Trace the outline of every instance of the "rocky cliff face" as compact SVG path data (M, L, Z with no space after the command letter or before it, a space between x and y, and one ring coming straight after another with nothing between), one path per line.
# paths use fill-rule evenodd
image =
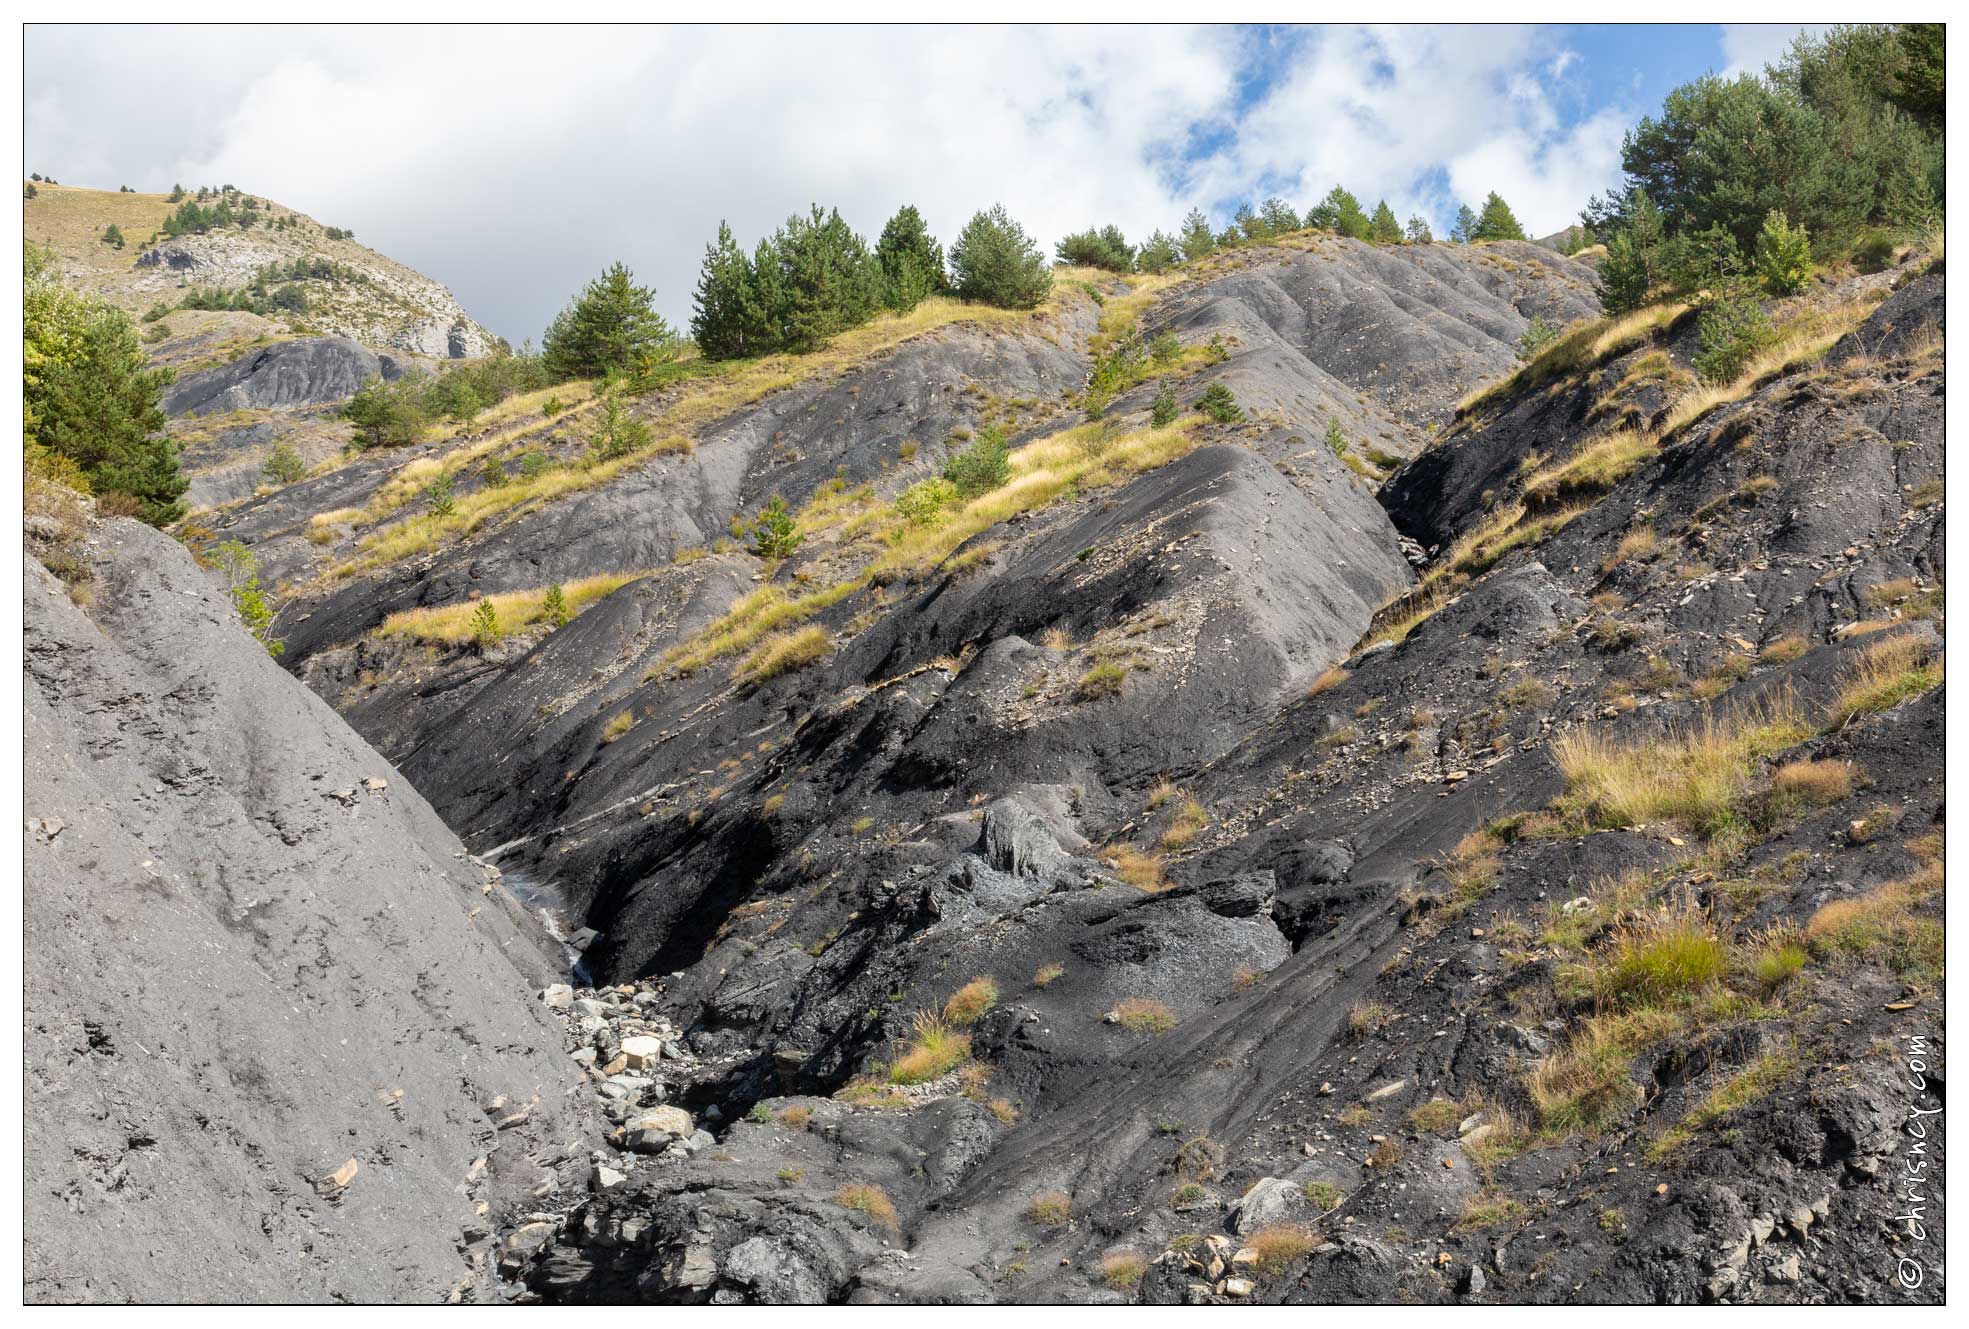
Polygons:
M414 788L233 623L230 607L178 543L132 521L111 521L52 552L69 585L31 557L26 568L25 1291L29 1301L427 1301L493 1294L491 1234L567 1178L578 1187L587 1161L564 1156L573 1070L534 991L557 976L558 949L492 872L470 858Z
M1668 317L1517 371L1517 342L1534 313L1562 324L1593 314L1590 271L1535 245L1376 248L1306 235L1216 259L1164 284L1067 286L1029 322L963 320L870 350L672 388L638 406L668 443L613 469L583 465L585 414L522 415L393 457L371 454L223 515L292 591L285 661L388 755L467 845L568 908L583 958L536 1049L583 1069L570 1111L596 1159L500 1226L506 1293L572 1301L1462 1302L1880 1300L1882 1271L1917 1253L1893 1224L1901 1064L1940 1029L1944 310L1940 262L1831 279L1775 311L1791 348L1733 385L1697 385L1691 319ZM1017 449L996 509L904 524L894 500L990 423ZM1099 355L1128 333L1176 335L1176 358L1086 419L1079 393ZM800 547L764 561L725 534L779 492L799 514ZM1243 418L1147 422L1161 377L1186 408L1223 383ZM493 493L483 465L535 454L566 464L557 483ZM476 516L446 521L408 500L441 471ZM565 626L542 618L546 587L601 579ZM460 624L482 598L509 629L474 646Z

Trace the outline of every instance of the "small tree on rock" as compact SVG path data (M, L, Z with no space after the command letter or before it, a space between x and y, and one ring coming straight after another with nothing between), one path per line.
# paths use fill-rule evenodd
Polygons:
M802 539L793 516L782 497L774 493L752 526L752 550L761 559L783 559L795 552Z
M277 484L284 485L295 483L306 475L307 467L291 444L283 440L275 445L266 462L263 469L267 478Z

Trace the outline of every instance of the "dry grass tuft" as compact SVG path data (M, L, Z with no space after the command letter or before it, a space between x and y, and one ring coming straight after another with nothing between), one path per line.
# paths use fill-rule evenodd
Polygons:
M1178 1022L1175 1011L1164 1003L1144 998L1127 998L1118 1003L1113 1010L1116 1024L1132 1032L1159 1035L1174 1029Z
M1102 856L1112 862L1115 872L1123 881L1144 891L1153 893L1167 889L1169 884L1163 874L1163 862L1159 855L1144 852L1124 844L1109 847Z
M1261 1229L1249 1238L1248 1244L1257 1255L1256 1266L1262 1272L1273 1277L1283 1272L1292 1262L1308 1254L1320 1244L1320 1238L1315 1234L1297 1226L1277 1225Z
M1806 723L1788 695L1720 719L1712 716L1686 731L1621 743L1602 732L1567 733L1552 744L1552 756L1567 780L1567 791L1553 805L1572 823L1586 829L1615 829L1664 820L1675 821L1706 837L1720 836L1736 824L1738 807L1748 793L1753 763L1810 737L1815 729Z
M1041 1191L1034 1196L1029 1207L1028 1216L1034 1224L1048 1228L1057 1228L1068 1222L1071 1215L1071 1202L1067 1195L1057 1190Z
M1307 697L1316 697L1346 682L1351 676L1348 671L1338 665L1332 665L1320 674L1308 688Z
M756 686L783 674L801 669L823 658L829 649L830 639L825 629L816 625L790 631L775 633L760 640L733 672L734 681Z
M935 1013L926 1011L917 1013L912 1024L912 1039L908 1047L889 1067L890 1083L901 1085L918 1084L937 1079L966 1061L970 1052L970 1039L968 1035L956 1033L949 1022Z
M1925 641L1905 634L1886 638L1868 646L1847 674L1847 682L1832 705L1830 722L1836 728L1855 719L1886 710L1940 686L1944 677L1943 660Z
M983 976L975 978L952 994L944 1005L943 1018L949 1024L962 1027L973 1025L998 1003L999 990L994 980Z
M863 1213L873 1222L892 1231L899 1227L899 1218L893 1202L881 1187L866 1183L852 1183L841 1186L834 1196L835 1203L845 1208Z

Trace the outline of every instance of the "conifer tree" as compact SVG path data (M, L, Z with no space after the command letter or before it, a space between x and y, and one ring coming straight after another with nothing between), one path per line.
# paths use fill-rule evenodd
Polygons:
M1215 249L1215 238L1206 215L1199 209L1192 208L1183 221L1180 243L1185 258L1192 261L1204 257Z
M26 440L73 461L97 496L124 495L135 501L140 519L162 527L185 513L182 497L190 482L181 475L176 445L162 432L166 421L159 405L162 391L174 378L173 370L148 367L134 325L125 313L98 299L75 291L58 281L51 257L31 243L27 248L23 294L24 418Z
M876 261L882 276L884 304L891 308L905 313L930 295L942 293L947 284L943 249L930 234L918 210L912 205L905 205L886 223L875 250Z
M1378 245L1399 244L1402 239L1402 232L1396 217L1385 200L1380 200L1370 220L1369 240Z
M1010 217L1001 204L975 214L951 249L951 262L958 296L1008 308L1033 308L1043 301L1051 288L1052 277L1044 257L1022 227Z
M1452 241L1459 244L1470 244L1475 238L1479 223L1477 215L1467 204L1459 206L1457 218L1451 232Z
M1481 240L1523 240L1527 238L1521 226L1502 197L1493 190L1488 196L1478 218L1473 238Z
M707 248L694 298L692 335L702 355L710 361L760 353L764 348L747 341L757 332L758 318L749 306L754 296L753 268L746 254L737 244L728 224L721 221L717 240Z
M543 339L543 359L549 372L560 378L597 378L612 370L626 372L637 369L646 358L674 347L675 335L654 308L654 290L636 285L629 268L617 261L594 280L554 319Z

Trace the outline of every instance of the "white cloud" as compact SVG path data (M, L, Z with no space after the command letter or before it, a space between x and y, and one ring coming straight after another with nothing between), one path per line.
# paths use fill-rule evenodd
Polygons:
M1217 208L1274 186L1303 209L1335 182L1438 221L1496 187L1535 233L1556 229L1617 172L1618 128L1602 117L1569 127L1552 94L1577 57L1534 28L1331 29L1278 40L1235 29L1162 27L78 28L28 28L26 134L31 164L70 183L149 188L229 182L301 209L450 284L469 310L514 339L536 335L570 291L616 257L657 287L664 312L682 322L704 246L724 218L748 245L811 201L833 206L871 238L897 205L913 201L947 242L975 209L1000 200L1047 245L1067 230L1115 219L1132 233L1174 225L1194 201ZM1258 104L1238 112L1239 76L1258 55L1283 66ZM1185 162L1192 133L1226 135L1227 147L1200 162Z
M1785 55L1799 35L1817 35L1827 30L1830 24L1777 24L1723 24L1720 38L1725 66L1724 74L1730 78L1743 73L1762 74L1768 64L1776 63Z
M1386 29L1330 28L1240 125L1236 143L1200 173L1206 195L1230 197L1267 175L1297 181L1301 207L1342 182L1369 206L1385 196L1400 218L1421 210L1443 230L1461 202L1478 205L1491 189L1502 193L1531 234L1547 233L1571 223L1587 198L1617 180L1622 113L1606 112L1568 128L1555 100L1553 84L1573 63L1546 30L1516 27L1403 27Z

